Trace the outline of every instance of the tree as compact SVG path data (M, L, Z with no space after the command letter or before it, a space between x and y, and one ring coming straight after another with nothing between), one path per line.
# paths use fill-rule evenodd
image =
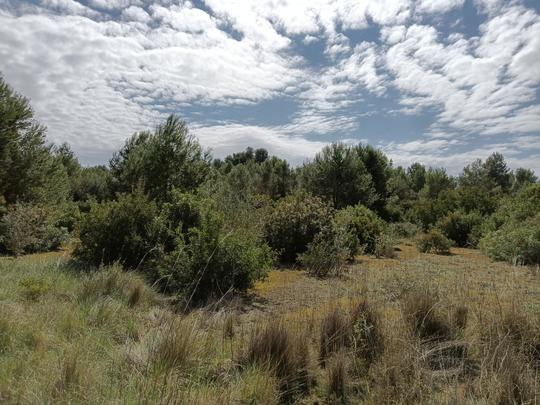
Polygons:
M339 143L336 143L325 147L316 155L314 161L304 166L301 173L303 186L314 195L320 196L331 202L335 208L340 208L360 202L367 206L371 206L376 199L376 193L372 183L372 179L358 153L350 147Z
M454 182L452 178L446 173L445 169L439 168L429 168L425 176L425 182L424 186L421 191L422 195L428 198L435 199L442 191L447 190L454 188Z
M412 189L416 192L418 192L424 187L426 179L426 170L425 166L419 163L414 163L407 169L407 173Z
M488 191L501 191L506 192L510 189L512 181L512 176L510 171L507 166L503 156L499 153L494 153L487 158L485 162L480 159L475 160L472 164L468 165L464 168L459 180L460 187L481 187Z
M183 191L193 191L204 181L210 169L210 155L204 151L196 139L190 135L186 122L174 115L170 115L164 124L159 125L152 133L147 131L136 134L128 140L120 152L116 153L110 161L111 173L118 191L130 191L141 184L150 197L159 201L165 201L173 188L177 188Z
M0 76L0 194L9 205L18 202L28 202L54 204L65 200L69 192L69 185L66 170L59 159L56 159L52 151L52 146L46 144L45 137L46 129L34 119L33 111L27 99L16 93Z
M538 179L535 175L533 170L529 169L522 168L518 168L514 173L512 187L512 191L516 192L528 185L536 183Z
M391 174L391 169L389 161L385 154L380 150L374 148L370 145L363 145L359 144L355 149L363 163L368 173L370 174L374 189L377 195L376 200L374 202L373 207L379 214L383 214L384 207L388 196L388 191L387 184Z

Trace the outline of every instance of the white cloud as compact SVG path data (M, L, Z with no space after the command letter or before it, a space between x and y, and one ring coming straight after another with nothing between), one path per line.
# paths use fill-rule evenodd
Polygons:
M464 3L464 0L420 0L416 7L417 10L423 13L444 13L456 8L462 7Z
M223 157L227 155L244 149L248 146L266 148L272 154L285 158L295 165L303 163L306 159L314 156L324 146L329 142L313 141L300 137L292 136L284 134L279 127L266 127L260 126L229 123L224 124L208 126L197 126L193 128L193 132L204 146L212 148L216 157Z

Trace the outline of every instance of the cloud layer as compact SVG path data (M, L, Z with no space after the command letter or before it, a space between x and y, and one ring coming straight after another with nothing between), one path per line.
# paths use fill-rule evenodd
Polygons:
M462 0L393 0L360 2L351 0L262 0L257 2L208 0L195 3L169 0L0 0L0 71L15 88L30 98L38 116L48 126L50 138L56 142L69 141L87 163L104 162L132 132L154 126L171 111L185 116L202 143L221 156L250 145L267 147L270 151L299 163L310 157L326 143L337 140L363 139L383 148L400 165L416 161L445 166L454 172L474 158L486 156L495 149L504 152L513 166L522 165L540 171L540 105L537 98L540 85L540 14L517 1L475 0L472 5ZM414 131L399 133L400 123L415 122ZM396 123L395 133L380 134L390 120ZM284 108L264 108L265 103L274 103Z

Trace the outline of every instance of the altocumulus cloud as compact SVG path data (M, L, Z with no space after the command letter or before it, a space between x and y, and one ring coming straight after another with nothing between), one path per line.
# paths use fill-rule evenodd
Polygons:
M186 118L201 142L219 156L250 146L263 147L298 164L314 155L327 142L338 141L350 142L361 139L384 149L398 165L417 161L444 166L454 173L467 162L497 150L503 152L513 166L523 165L540 171L540 106L538 99L540 80L540 15L534 3L491 0L388 0L380 1L324 0L193 1L147 0L0 0L0 70L11 85L30 98L37 114L49 130L51 141L71 143L86 163L104 162L135 131L151 128L172 111Z

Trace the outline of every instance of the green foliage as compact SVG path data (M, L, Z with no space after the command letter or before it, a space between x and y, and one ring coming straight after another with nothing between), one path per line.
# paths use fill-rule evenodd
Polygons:
M538 179L535 175L533 170L529 169L522 168L518 168L514 173L512 187L512 192L516 192L529 185L536 183Z
M328 201L336 208L342 208L348 205L353 205L360 202L369 206L377 199L371 176L367 170L364 163L355 149L343 144L333 144L323 148L321 152L316 155L313 162L305 165L301 171L302 185L307 191Z
M464 247L466 246L473 247L477 245L480 234L480 229L483 219L481 215L475 212L465 213L462 211L455 211L449 213L444 217L438 221L437 226L445 236L454 242L457 246Z
M18 203L9 207L7 211L0 221L0 249L8 253L18 255L24 253L40 252L53 250L57 249L68 240L69 236L66 228L58 227L56 222L54 213L48 208L27 204L22 204Z
M385 224L383 220L378 217L375 213L366 207L360 204L345 208L337 212L335 217L335 221L345 227L348 232L356 238L358 247L363 246L366 252L373 253L375 249L376 238L384 232L385 228ZM355 251L357 249L351 248L351 251Z
M378 258L396 258L395 247L396 242L393 236L389 233L382 233L375 238L375 244L373 254Z
M388 233L393 236L399 238L410 238L416 236L420 230L419 226L410 222L397 222L395 223L390 223L388 227Z
M343 229L333 227L316 235L313 241L309 244L306 252L298 256L299 261L306 269L308 273L314 276L319 277L337 276L342 273L346 262L351 256L351 251L347 248L348 240L351 238L345 233Z
M467 187L479 187L489 191L498 190L505 192L509 190L512 182L512 176L507 166L503 156L499 153L493 153L484 163L480 158L464 168L459 180L461 185Z
M435 199L444 191L448 190L453 189L455 185L453 179L448 175L444 169L440 168L429 168L425 174L425 183L423 187L420 192L421 196L431 199Z
M385 215L384 209L388 194L388 182L392 174L389 160L385 154L380 150L375 148L370 145L364 145L360 144L355 147L355 150L370 176L374 190L376 194L372 207L379 215Z
M139 190L132 194L120 195L117 201L104 202L100 204L93 202L89 213L84 215L80 223L79 232L80 243L73 253L76 258L94 265L111 264L117 261L130 268L137 268L142 262L154 259L160 255L162 248L161 244L164 232L164 228L155 202L151 201Z
M129 192L141 184L150 198L160 201L166 201L172 189L176 188L185 191L193 191L204 181L210 169L210 157L208 153L204 152L198 142L188 131L187 123L172 114L164 124L159 125L154 132L140 132L129 139L121 150L112 157L110 165L116 188L120 191Z
M419 163L413 163L407 170L407 175L409 179L411 186L414 191L418 193L424 186L426 182L426 170L425 166Z
M422 252L425 253L448 254L453 243L447 238L439 231L435 229L433 229L428 232L419 236L416 241L417 248Z
M22 279L19 284L22 289L22 294L25 298L29 300L34 301L38 300L41 296L45 295L51 288L50 282L46 279L32 277L27 277Z
M288 262L295 262L297 255L306 252L308 244L312 242L316 234L329 227L332 219L332 209L325 203L320 198L301 193L297 193L277 201L273 209L269 214L266 220L264 230L266 239L270 247L277 251L281 260Z
M27 99L13 91L0 76L0 193L8 204L19 202L27 202L52 204L64 201L69 195L69 185L67 173L60 159L56 158L52 152L52 147L45 144L45 128L35 121L32 110Z
M498 230L489 232L481 239L480 244L481 249L489 256L495 260L505 261L516 264L540 264L540 215L539 214L522 222L513 221L506 223Z
M254 282L264 277L272 264L272 254L270 248L265 244L240 230L232 230L227 232L224 226L223 217L218 211L209 209L201 213L200 224L196 227L190 228L186 235L179 235L178 245L159 266L160 283L165 291L178 293L184 297L187 304L205 302L209 297L218 298L228 293L248 290Z
M111 186L112 182L112 177L110 171L104 166L82 167L71 179L73 199L76 201L82 201L95 200L99 202L112 198Z

